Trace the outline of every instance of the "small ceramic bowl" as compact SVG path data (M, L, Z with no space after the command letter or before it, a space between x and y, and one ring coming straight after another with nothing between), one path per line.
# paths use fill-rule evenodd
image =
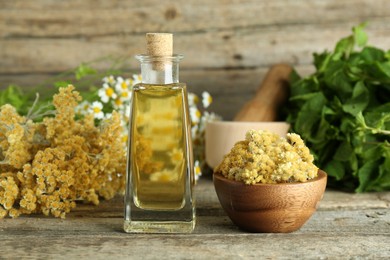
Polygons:
M299 182L295 183L267 184L261 184L247 185L241 182L227 179L220 173L214 173L213 178L215 189L219 200L223 208L234 224L244 230L252 232L279 233L293 232L299 229L312 215L316 210L318 203L322 199L325 189L327 181L327 174L323 171L319 170L316 178L304 183Z
M205 135L205 155L206 163L213 169L221 163L223 158L225 154L229 153L229 152L236 142L240 141L245 139L245 135L247 131L252 129L257 130L266 130L273 132L282 136L286 135L290 126L287 122L246 122L224 121L217 121L215 122L208 122L206 126Z

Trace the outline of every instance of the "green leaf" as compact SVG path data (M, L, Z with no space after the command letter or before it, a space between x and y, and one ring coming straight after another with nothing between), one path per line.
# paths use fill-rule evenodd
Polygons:
M357 123L357 125L359 125L363 127L366 127L366 124L365 119L362 113L363 112L358 112L360 113L357 113L355 118Z
M365 62L370 63L377 61L383 61L384 59L384 51L375 47L367 46L368 47L364 47L359 56L360 57L365 61Z
M319 114L320 116L323 107L327 103L326 99L322 93L318 92L309 100L303 105L301 110L297 116L296 127L302 133L304 133L304 135L309 136L310 134L319 122L321 118L312 115L315 114Z
M349 96L353 89L349 78L345 70L347 66L345 62L341 61L333 61L331 65L329 67L324 73L324 80L328 88L334 92L339 98L343 99Z
M352 98L347 101L342 107L345 112L349 113L355 117L358 113L363 111L367 106L369 102L369 93L367 89L362 81L359 81L354 87L353 89Z
M324 170L328 175L336 178L336 180L340 180L344 178L345 174L345 169L342 162L334 160L329 162L328 162L324 168Z
M291 92L292 96L294 96L301 95L318 91L319 89L318 81L317 81L316 77L313 76L313 77L303 79L296 82L291 86Z
M373 146L371 145L373 147L369 147L365 149L363 155L362 153L362 158L366 161L373 161L378 160L382 157L383 153L383 149L382 144L377 144Z
M339 60L344 57L348 57L352 51L355 43L354 42L354 38L351 36L350 36L340 40L336 45L335 49L334 50L334 54L332 58L334 60Z
M388 50L385 54L385 59L390 60L390 50Z
M20 112L24 110L26 105L28 102L28 96L24 94L20 88L14 85L10 85L4 90L0 91L0 106L6 104L10 104L16 108L18 112Z
M366 26L366 23L363 23L355 27L353 27L353 31L354 41L359 47L361 47L365 46L368 40L368 37L365 31L364 30Z
M384 163L380 165L379 170L379 176L371 186L371 190L379 191L388 190L390 189L390 146L388 146L387 151L387 155L384 155L385 159Z
M356 176L359 166L359 160L356 154L352 152L351 157L349 161L349 165L351 169L351 172L353 176Z
M390 76L390 61L386 61L388 62L375 62L376 69L377 67L378 69L378 71L383 75L380 75L380 77L389 78Z
M366 187L369 185L372 180L376 170L378 169L378 161L371 161L367 162L359 169L357 174L358 176L359 181L359 185L356 189L355 191L358 192L362 192L366 191Z
M291 101L299 101L297 102L307 101L311 99L317 95L317 93L309 93L307 94L301 94L293 96L290 100Z
M346 70L346 74L351 81L357 81L361 80L363 72L363 71L360 67L349 64L349 65Z
M300 75L299 75L295 69L294 68L290 74L289 79L291 84L295 84L297 82L302 79Z
M369 109L375 112L389 113L390 109L390 102L376 106L374 107L376 108L371 109Z
M339 132L339 130L331 125L328 121L326 117L331 118L336 115L335 111L325 105L325 106L322 107L321 118L318 128L317 127L315 132L314 130L311 137L309 140L319 148L320 147L324 147L328 144L328 140L337 136Z
M322 72L326 70L328 66L329 62L332 57L333 56L328 53L329 52L325 52L320 54L314 53L313 55L314 61L314 65L319 72Z
M389 107L389 109L387 112L383 112L379 110L375 110L371 112L365 114L365 120L367 125L378 129L386 129L386 124L390 122L390 112L389 114L390 109ZM390 108L390 103L388 103L388 104Z
M55 82L54 85L57 89L62 87L66 87L70 84L73 84L69 81L57 81L59 82Z
M353 151L353 149L349 142L343 142L338 148L333 158L336 160L341 161L349 161L351 158Z
M83 64L80 64L76 70L75 75L76 79L79 80L84 77L90 75L96 74L97 72L96 70L91 67L87 65L82 63Z

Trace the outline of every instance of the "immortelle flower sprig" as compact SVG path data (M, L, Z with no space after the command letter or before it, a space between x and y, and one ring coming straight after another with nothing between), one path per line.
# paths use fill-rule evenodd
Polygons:
M7 216L16 217L22 214L41 213L63 218L76 206L76 201L87 201L96 205L100 203L98 198L111 199L117 194L123 194L125 184L126 152L121 140L122 127L120 114L114 110L109 119L103 121L96 127L94 119L101 116L90 114L79 120L75 119L75 108L82 97L75 91L73 86L69 85L68 87L60 89L58 94L53 96L54 117L44 117L42 122L33 122L30 117L19 115L14 107L8 104L0 106L0 218ZM27 113L31 115L35 113Z

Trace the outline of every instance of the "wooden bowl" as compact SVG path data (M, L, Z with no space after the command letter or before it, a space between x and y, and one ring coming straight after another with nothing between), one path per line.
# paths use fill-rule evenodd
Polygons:
M234 224L246 231L255 232L278 233L284 233L298 230L312 215L316 210L318 203L322 199L325 189L327 181L327 174L319 169L317 178L304 183L261 184L249 185L236 181L227 179L220 173L214 173L213 178L215 189L219 200L223 208Z
M205 137L205 155L206 163L213 169L221 163L225 154L229 153L229 152L236 142L240 141L245 139L245 135L247 131L252 129L257 130L267 130L271 132L275 133L281 136L286 136L290 126L287 122L247 122L225 121L215 121L213 122L209 122L206 124Z

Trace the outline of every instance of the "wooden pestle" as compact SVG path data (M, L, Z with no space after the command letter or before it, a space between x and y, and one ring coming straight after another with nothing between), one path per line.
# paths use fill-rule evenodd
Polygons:
M259 88L257 90L254 98L246 103L236 115L233 121L248 121L252 122L257 121L276 121L277 119L279 107L287 100L289 92L288 86L289 82L289 77L292 70L292 67L286 64L276 64L270 68Z

